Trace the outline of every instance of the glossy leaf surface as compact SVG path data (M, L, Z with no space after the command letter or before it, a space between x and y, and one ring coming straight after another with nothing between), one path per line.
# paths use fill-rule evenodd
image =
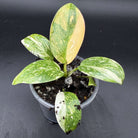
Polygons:
M52 52L54 56L59 62L63 63L67 63L67 64L71 63L76 56L80 48L84 38L85 28L85 24L84 19L80 11L74 4L70 3L68 3L59 9L54 18L51 25L50 32L50 45Z
M36 56L41 58L44 59L53 59L53 56L50 49L50 44L49 40L45 37L39 34L32 34L28 36L21 41L22 43L27 49L29 51Z
M34 84L38 83L42 83L52 81L57 79L63 76L64 74L61 70L58 64L53 61L49 60L39 60L37 61L32 63L27 66L17 75L13 81L13 85L15 85L21 83Z
M120 64L113 60L109 58L103 57L92 57L88 58L82 61L82 62L78 68L80 71L88 75L101 80L109 82L122 84L125 76L124 71Z
M55 112L57 120L60 126L64 132L68 134L69 133L75 129L78 125L81 119L81 115L80 102L76 95L74 93L68 92L59 92L56 97L55 106Z

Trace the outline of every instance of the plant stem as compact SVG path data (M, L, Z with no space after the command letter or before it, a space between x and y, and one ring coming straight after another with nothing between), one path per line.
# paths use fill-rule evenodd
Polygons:
M75 68L69 72L68 75L69 76L71 76L74 72L78 70L78 68Z
M66 77L68 76L67 69L67 64L65 62L63 69L65 78Z

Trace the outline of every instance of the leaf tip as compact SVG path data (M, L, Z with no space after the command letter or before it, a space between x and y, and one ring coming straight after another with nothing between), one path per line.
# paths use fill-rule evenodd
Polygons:
M19 82L18 75L17 75L12 82L12 85L16 85L22 82Z
M64 5L71 5L76 6L72 3L70 2L66 4Z
M71 130L64 133L66 133L66 135L67 135L71 133L72 131Z
M124 77L119 84L122 85L123 85L124 79Z
M24 46L24 39L22 39L21 42Z
M12 85L16 85L17 84L15 78L12 82Z

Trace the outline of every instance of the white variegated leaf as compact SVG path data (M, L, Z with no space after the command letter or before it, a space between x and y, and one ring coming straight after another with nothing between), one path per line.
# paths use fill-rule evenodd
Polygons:
M41 58L44 59L53 59L53 56L50 49L50 44L49 40L45 37L39 34L32 34L28 36L22 40L21 41L22 43L27 49L29 51L36 56Z
M82 61L82 62L78 68L80 71L86 74L95 78L100 79L104 81L108 81L109 82L122 84L125 76L124 71L120 64L113 60L109 58L103 57L91 57L89 58L88 58Z
M71 3L67 3L58 10L51 24L50 31L50 44L51 50L54 56L59 62L64 64L66 63L68 64L72 62L76 56L80 48L84 38L85 30L85 22L83 16L80 11L75 5Z
M62 72L58 64L53 61L49 60L39 60L37 61L32 63L27 66L17 75L13 81L14 82L11 84L15 85L21 83L34 84L39 83L43 83L48 82L59 79L60 78L64 75L64 74L63 70Z
M59 92L56 97L55 104L55 112L57 120L60 126L64 132L68 134L69 133L75 129L76 129L77 126L81 119L81 115L80 102L78 98L74 93L70 92Z

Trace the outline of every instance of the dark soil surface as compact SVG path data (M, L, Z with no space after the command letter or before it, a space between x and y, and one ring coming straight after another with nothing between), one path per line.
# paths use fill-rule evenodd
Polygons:
M46 101L54 105L55 101L56 94L61 91L63 92L64 91L72 92L76 94L80 101L82 103L90 97L93 92L94 88L94 86L88 86L88 79L80 76L85 76L84 74L79 71L75 71L70 77L66 78L64 77L59 79L55 81L39 84L34 84L34 87L39 96ZM80 60L79 59L75 59L71 64L69 64L67 68L68 70L69 71L73 69L79 65L80 64ZM63 69L62 65L59 64L61 68L62 69Z

